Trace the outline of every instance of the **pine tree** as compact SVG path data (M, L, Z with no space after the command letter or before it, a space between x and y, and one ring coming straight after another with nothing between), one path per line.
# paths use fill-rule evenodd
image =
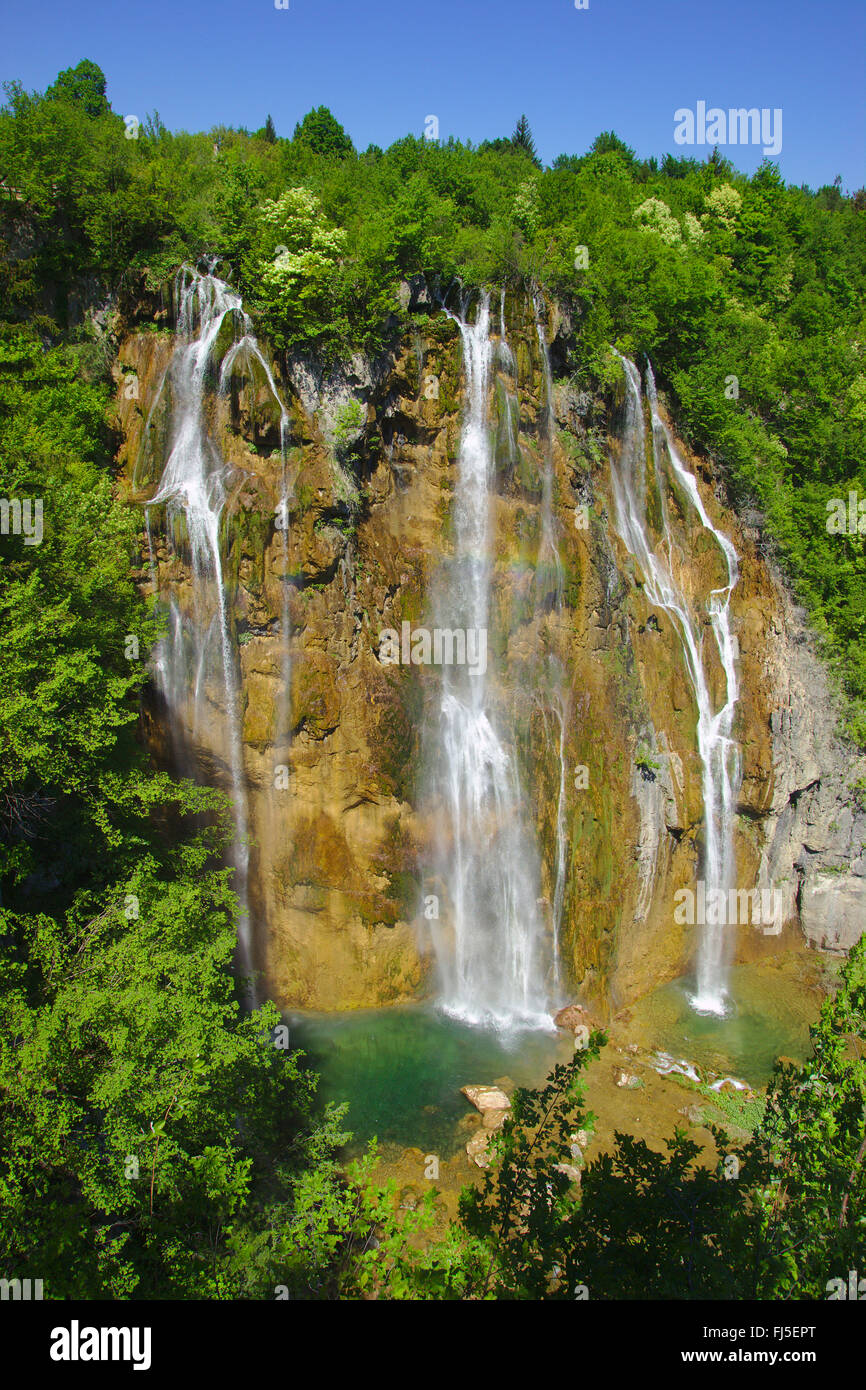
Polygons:
M517 149L522 150L528 154L536 164L540 164L529 124L526 116L523 113L519 119L511 140L512 145Z
M268 113L264 129L264 139L270 143L274 143L277 139L275 127L272 116Z

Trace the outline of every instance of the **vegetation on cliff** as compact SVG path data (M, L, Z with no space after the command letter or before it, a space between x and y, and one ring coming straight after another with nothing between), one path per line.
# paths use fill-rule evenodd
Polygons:
M578 1203L553 1151L581 1114L573 1086L587 1053L537 1097L523 1096L502 1135L502 1164L442 1245L412 1257L405 1241L423 1219L397 1220L389 1194L337 1174L340 1114L316 1115L314 1079L285 1047L272 1006L243 1016L231 980L237 907L219 857L227 838L223 798L152 769L137 742L138 699L157 625L132 582L137 523L113 495L107 341L88 326L86 308L164 286L182 260L220 254L275 348L330 357L385 348L408 322L399 284L417 274L445 295L452 283L546 287L573 325L556 341L555 368L588 389L610 384L608 345L651 357L683 428L725 468L740 502L754 498L848 685L854 731L866 742L866 567L863 536L827 533L826 500L866 489L866 374L863 367L866 228L863 193L786 188L772 164L745 179L721 159L640 161L611 134L541 170L525 119L512 136L473 147L409 137L360 153L324 107L307 115L288 140L272 129L171 134L155 115L140 124L110 111L100 69L82 62L38 96L11 85L0 119L0 489L4 499L40 498L47 524L38 546L14 528L0 536L4 660L0 665L0 996L0 1264L11 1273L44 1279L51 1296L334 1297L385 1291L395 1297L573 1297L576 1280L598 1297L822 1294L826 1276L845 1273L863 1247L864 949L853 953L838 1000L826 1008L814 1036L815 1059L798 1073L779 1068L761 1130L738 1154L722 1141L719 1173L694 1170L695 1147L679 1135L666 1158L623 1136L617 1153L588 1167ZM399 787L412 730L387 707L378 772ZM557 1117L553 1145L534 1142L546 1110Z
M282 1252L282 1281L297 1294L318 1278L310 1211L325 1211L341 1190L333 1157L342 1139L338 1113L315 1114L315 1079L283 1044L273 1005L244 1016L231 975L238 914L227 871L215 866L229 835L223 796L153 770L136 737L146 653L156 630L129 573L138 528L112 495L106 385L87 350L60 346L45 352L31 328L7 327L0 337L0 491L6 498L39 497L45 510L42 543L29 546L25 533L0 536L0 598L5 651L0 670L0 1012L0 1268L11 1277L43 1279L48 1297L229 1297L258 1293L259 1247L273 1235Z
M183 259L218 253L276 346L334 356L391 343L406 314L396 295L401 279L422 274L444 294L453 282L518 287L541 284L568 309L572 330L560 343L555 365L583 386L603 386L611 374L608 343L634 358L650 357L684 434L721 464L740 503L755 501L766 518L768 533L835 659L852 702L851 729L866 743L866 555L863 534L827 534L828 501L866 493L866 218L866 192L787 187L769 161L748 179L722 158L639 160L613 133L602 133L585 156L563 155L541 170L525 117L511 137L472 145L406 136L387 148L358 152L331 113L321 106L299 121L292 139L219 127L200 134L170 133L155 114L140 123L110 111L100 70L87 61L67 71L41 97L11 83L0 119L0 288L12 319L26 318L53 341L77 320L84 299L136 286L141 275L153 286L166 282Z

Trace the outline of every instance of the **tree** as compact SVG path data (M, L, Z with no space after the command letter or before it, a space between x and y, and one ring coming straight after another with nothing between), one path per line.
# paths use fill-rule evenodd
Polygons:
M320 106L307 113L301 122L296 125L293 138L298 143L307 147L317 154L342 159L354 153L353 143L343 128L326 106Z
M0 335L0 486L6 496L38 497L44 506L45 530L37 546L12 533L0 538L0 612L6 653L0 668L0 1123L0 1268L45 1281L46 1297L273 1297L276 1283L287 1283L295 1295L312 1296L321 1275L310 1252L321 1249L342 1190L333 1157L343 1136L337 1111L313 1116L314 1076L270 1036L280 1019L271 1006L242 1018L231 971L238 905L219 859L230 831L228 803L219 792L174 781L151 767L136 736L147 652L159 633L129 575L140 542L135 515L112 495L104 383L84 378L84 350L44 349L32 331L4 327ZM274 1268L275 1251L289 1267Z
M709 1123L718 1155L714 1167L700 1165L701 1147L677 1129L662 1153L629 1135L617 1133L614 1153L601 1155L582 1168L579 1192L565 1169L571 1132L593 1120L581 1107L580 1071L606 1041L595 1033L571 1063L555 1068L543 1089L515 1094L512 1114L491 1144L495 1156L480 1189L468 1189L461 1198L459 1224L444 1242L399 1269L400 1288L412 1283L420 1296L572 1300L582 1292L593 1299L825 1299L833 1286L846 1288L849 1269L862 1269L866 1215L866 941L865 937L851 950L835 995L825 1001L811 1033L813 1056L801 1067L777 1061L754 1137L735 1146L721 1127Z
M527 118L524 113L519 119L511 139L512 147L524 151L540 168L540 164Z
M590 151L594 154L608 154L613 153L620 154L630 166L636 162L635 151L612 131L604 131L599 134L594 141Z
M345 233L329 224L315 195L306 188L289 188L276 200L268 200L259 208L257 225L258 257L256 278L257 290L265 320L277 346L288 346L295 342L314 339L335 330L333 290L339 259L345 246Z
M277 140L276 132L272 116L268 113L264 129L264 139L269 143L273 143Z
M55 82L46 92L45 97L68 101L82 108L90 118L96 118L105 114L110 110L106 95L106 79L98 65L89 60L83 60L74 68L69 68L60 72Z

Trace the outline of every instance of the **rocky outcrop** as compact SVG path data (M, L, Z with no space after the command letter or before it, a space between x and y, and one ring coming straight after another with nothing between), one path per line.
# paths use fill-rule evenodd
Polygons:
M468 1085L461 1087L461 1092L480 1113L507 1111L510 1107L510 1101L507 1095L496 1086L482 1085Z
M852 790L866 775L866 759L856 757L837 735L838 706L801 611L792 602L778 578L773 577L776 602L755 629L760 677L769 692L769 725L760 744L761 767L752 770L755 804L764 808L761 824L763 843L758 879L784 889L785 917L799 920L809 944L831 950L848 950L866 928L866 810Z
M222 540L241 690L243 747L251 839L249 879L257 963L279 1005L339 1010L412 1000L432 991L426 903L443 892L423 871L432 831L422 793L420 728L436 704L436 671L380 662L379 633L423 621L438 562L448 550L462 397L459 332L433 305L421 281L403 294L416 324L390 354L327 374L316 361L275 362L274 373L290 418L284 456L291 484L289 532L277 526L283 468L278 411L264 382L253 378L212 401L210 435L233 470ZM554 507L564 572L562 611L546 611L535 578L547 403L532 306L509 298L505 313L513 361L494 372L491 402L496 429L495 564L489 639L492 696L518 750L529 821L538 828L544 903L552 903L561 735L538 682L541 649L566 672L567 708L561 712L565 766L566 884L561 952L566 987L603 1016L689 966L697 929L674 922L674 893L695 881L701 857L702 806L693 703L675 630L652 606L613 528L606 450L618 448L618 399L562 379L555 384ZM730 510L712 466L682 450L715 523L733 540L741 562L731 606L738 638L741 694L735 731L744 758L736 841L739 881L783 888L786 926L819 946L844 950L863 929L865 821L850 788L862 768L838 739L832 694L800 617L761 550L759 534ZM136 506L152 495L164 458L171 400L158 392L175 343L170 334L139 322L121 341L116 369L122 484ZM227 787L224 698L217 680L204 671L206 715L168 735L158 701L146 710L146 727L156 754ZM195 602L193 578L155 526L138 578L190 612ZM686 582L705 583L712 560L698 542L682 559ZM362 419L349 451L338 448L339 422L349 401L359 401ZM553 319L547 337L559 333L553 361L565 361L567 326ZM741 928L736 949L748 954L753 928Z

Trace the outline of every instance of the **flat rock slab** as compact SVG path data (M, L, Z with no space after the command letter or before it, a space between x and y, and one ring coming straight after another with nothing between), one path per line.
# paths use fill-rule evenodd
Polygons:
M468 1085L461 1088L461 1092L482 1114L487 1111L506 1110L510 1109L510 1101L507 1095L498 1087L486 1085Z

